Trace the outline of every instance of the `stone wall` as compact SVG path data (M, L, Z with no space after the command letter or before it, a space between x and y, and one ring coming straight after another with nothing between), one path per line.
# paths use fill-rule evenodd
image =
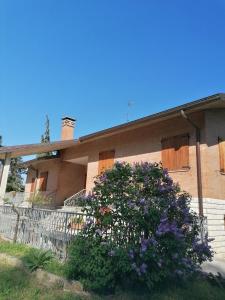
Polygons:
M213 238L214 240L211 244L215 253L215 257L224 258L225 258L225 223L224 219L225 215L225 201L218 199L204 198L203 202L204 214L207 218L207 226L208 230L209 238ZM197 198L193 198L191 202L191 207L194 211L198 213L198 200Z

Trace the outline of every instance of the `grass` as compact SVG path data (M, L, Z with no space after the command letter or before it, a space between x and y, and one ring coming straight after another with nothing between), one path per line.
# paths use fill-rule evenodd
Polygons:
M0 239L0 253L5 253L19 258L26 264L32 252L36 252L37 253L41 251L23 244L14 244L4 240ZM48 262L46 266L45 265L43 269L49 272L57 275L62 276L65 274L65 268L63 263L62 263L58 260L53 258L50 262Z
M5 262L0 261L0 300L12 300L10 299L24 300L80 300L84 298L64 292L59 288L49 289L37 283L32 273L27 272L26 270L10 266ZM206 280L200 279L196 280L187 282L183 285L179 284L179 286L173 285L151 293L147 293L143 291L133 291L127 292L118 291L115 295L109 296L102 296L94 295L89 299L98 300L178 300L225 300L225 289L213 284ZM14 244L1 240L0 241L0 253L4 253L21 258L25 263L30 254L31 248L25 245L19 244ZM54 259L43 268L52 273L63 276L65 267L58 260Z
M60 289L56 287L53 289L47 288L41 285L34 279L33 275L20 268L10 266L6 263L1 261L0 264L0 300L9 300L13 299L20 300L78 300L83 299L78 296L73 295L69 293L67 293Z
M208 281L200 281L190 282L186 283L184 286L180 287L171 286L170 288L164 289L160 291L155 291L150 294L144 294L140 292L138 293L120 293L112 297L108 297L108 300L114 299L117 300L225 300L225 289L224 289L211 285Z
M27 272L23 269L12 267L8 265L4 262L0 262L0 300L9 300L13 299L20 300L84 300L85 298L67 293L57 287L50 289L40 285L35 279L32 274ZM97 300L162 300L225 300L225 290L215 286L213 286L209 283L205 281L197 281L192 283L188 283L184 286L180 287L172 287L163 291L156 291L151 294L136 293L134 292L127 293L119 292L115 295L109 296L101 296L93 295L88 299Z

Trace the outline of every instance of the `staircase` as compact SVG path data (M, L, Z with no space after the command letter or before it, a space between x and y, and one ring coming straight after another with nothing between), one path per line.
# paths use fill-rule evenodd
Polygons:
M82 201L82 199L85 195L86 193L86 189L84 189L82 190L68 198L64 201L64 207L79 207L80 205L80 201Z

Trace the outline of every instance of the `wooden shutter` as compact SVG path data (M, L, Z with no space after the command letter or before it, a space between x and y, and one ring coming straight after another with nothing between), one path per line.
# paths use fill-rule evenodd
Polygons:
M188 168L189 166L189 136L187 135L179 135L181 136L176 136L175 139L176 164L176 170Z
M113 150L109 151L107 151L101 152L99 154L99 165L98 174L100 174L105 171L112 168L114 163L115 151Z
M174 143L174 139L172 136L171 138L167 138L162 140L162 163L163 167L169 170L174 170L175 168L175 154Z
M169 170L179 170L184 169L189 167L189 137L187 134L183 135L182 135L166 138L162 140L162 161L163 167L168 169Z
M46 191L47 187L48 172L42 172L41 174L40 172L39 185L39 190L42 191Z
M31 183L31 187L30 191L32 194L35 190L35 186L36 178L32 178Z
M220 138L218 138L219 150L220 166L220 170L221 172L225 172L225 140L224 140Z

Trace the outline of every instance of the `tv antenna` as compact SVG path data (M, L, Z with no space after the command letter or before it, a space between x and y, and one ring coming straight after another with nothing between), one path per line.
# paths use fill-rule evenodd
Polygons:
M129 114L132 106L134 105L134 101L130 100L129 100L127 104L127 108L126 121L129 122Z

